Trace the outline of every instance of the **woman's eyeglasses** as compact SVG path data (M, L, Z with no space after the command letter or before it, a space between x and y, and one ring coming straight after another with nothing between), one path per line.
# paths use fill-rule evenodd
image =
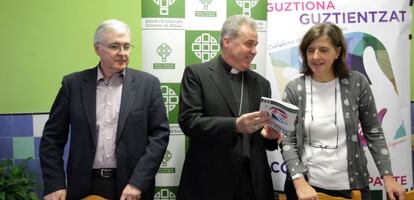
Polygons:
M309 140L309 144L311 147L325 149L336 149L338 148L339 132L339 128L337 124L337 81L335 78L335 117L334 124L336 128L336 145L329 145L323 144L318 140L312 140L311 128L311 124L314 120L313 113L313 88L312 81L313 83L312 77L310 81L311 83L310 87L311 89L311 123L310 121L308 126Z

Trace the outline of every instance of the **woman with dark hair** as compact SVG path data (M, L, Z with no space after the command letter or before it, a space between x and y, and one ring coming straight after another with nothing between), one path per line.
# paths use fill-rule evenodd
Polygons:
M369 174L366 166L367 160L358 136L358 125L361 124L367 144L379 171L390 199L404 199L405 192L403 187L394 181L392 175L391 162L387 146L381 126L377 119L377 112L373 95L367 80L361 73L348 70L346 63L346 44L341 29L332 23L320 23L310 28L303 37L300 46L300 53L303 61L302 70L303 75L287 84L283 97L284 101L294 104L300 108L295 130L287 134L282 143L282 154L288 168L288 173L285 185L285 189L288 199L317 199L317 192L322 192L335 196L351 198L351 190L359 189L364 199L370 199L369 181Z

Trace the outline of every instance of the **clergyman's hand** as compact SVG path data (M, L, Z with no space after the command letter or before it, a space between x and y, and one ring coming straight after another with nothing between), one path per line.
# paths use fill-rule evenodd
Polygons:
M283 134L276 130L277 129L271 128L267 123L263 128L261 132L261 134L264 138L272 140L277 139L277 142L280 144L283 138Z
M266 112L262 111L257 111L255 112L247 113L242 115L236 119L236 130L238 133L247 134L251 134L264 127L269 121L269 117Z

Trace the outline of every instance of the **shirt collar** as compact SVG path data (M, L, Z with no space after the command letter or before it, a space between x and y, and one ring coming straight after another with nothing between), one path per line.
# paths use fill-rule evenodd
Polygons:
M97 82L101 81L99 80L103 80L105 79L103 74L101 70L100 64L98 65L97 76ZM125 68L124 70L118 73L115 73L119 75L118 76L122 77L123 80L125 80L125 76L126 70Z

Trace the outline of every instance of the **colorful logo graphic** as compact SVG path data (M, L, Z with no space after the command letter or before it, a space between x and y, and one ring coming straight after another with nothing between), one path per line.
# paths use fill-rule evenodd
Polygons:
M366 33L360 32L354 32L350 33L344 35L348 46L347 59L347 63L352 69L363 73L368 80L371 85L371 81L365 70L364 62L363 57L364 50L369 47L373 48L375 53L375 57L377 62L380 67L380 69L387 78L392 84L396 93L398 94L398 91L390 60L389 55L384 45L378 39L371 35Z
M288 116L286 112L279 108L275 107L271 107L270 109L271 113L271 121L270 126L277 129L288 130L287 118Z
M348 46L347 54L347 58L346 62L351 69L358 71L364 75L371 85L371 80L366 72L364 64L363 57L364 50L370 47L374 50L375 54L375 58L380 68L383 73L392 84L396 93L398 94L396 83L388 53L384 45L378 39L371 35L367 33L357 32L353 32L345 34L345 38ZM270 57L276 79L278 82L279 86L284 87L290 79L284 75L286 69L291 70L299 71L302 65L302 61L300 59L300 55L298 47L290 48L271 52ZM289 42L282 42L276 45L284 46L282 45L290 44Z
M404 122L402 121L399 127L395 132L393 139L389 143L390 146L394 146L403 141L398 141L399 139L404 138L407 134L404 127ZM358 132L358 136L362 145L365 146L367 146L367 144L364 136L362 135L364 134L362 129L361 125L359 125ZM378 121L380 124L381 126L387 110L388 109L384 108L380 110L377 115Z
M287 114L282 110L278 108L274 107L272 107L271 110L272 114L271 112L271 118L281 123L286 124Z

